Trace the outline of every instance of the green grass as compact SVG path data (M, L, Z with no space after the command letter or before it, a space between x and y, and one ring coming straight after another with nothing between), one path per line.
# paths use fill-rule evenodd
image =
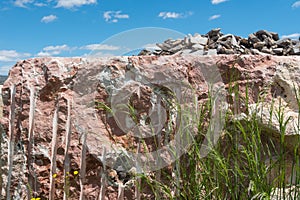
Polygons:
M151 190L155 199L184 199L188 200L193 199L224 199L228 200L251 199L262 199L266 200L271 199L300 199L300 162L299 157L300 137L297 137L296 145L293 151L286 147L286 129L291 120L285 117L285 107L281 104L277 110L274 106L274 102L266 102L264 96L260 96L257 104L257 108L261 105L270 105L270 116L275 116L279 125L280 134L278 140L270 136L269 132L273 130L265 130L255 112L250 115L249 108L250 99L247 85L244 97L239 96L239 90L236 85L230 84L227 90L229 97L229 102L234 106L225 113L225 125L221 136L217 144L210 148L210 152L203 158L201 154L201 146L209 128L209 119L211 119L213 102L213 98L209 95L208 100L197 106L199 111L196 116L186 116L197 120L197 130L194 140L186 154L170 166L155 172L150 175L141 174L137 175L142 180L138 187L143 194L143 190ZM244 113L248 116L241 119L236 119L236 114L240 111L235 107L239 106L240 101L244 103ZM101 103L97 103L98 109L102 109L110 113L112 112L108 105ZM131 106L129 113L133 120L137 122L135 108ZM300 92L295 90L295 94L298 101L298 114L300 110ZM179 105L174 107L174 103L164 104L170 106L172 111L176 107L180 109ZM166 129L171 131L163 134L170 135L173 130L171 126ZM290 180L287 175L287 171L293 171ZM300 130L300 122L299 120L297 129ZM271 119L268 126L272 126ZM183 108L181 115L185 114ZM293 182L293 184L288 184L288 181ZM153 140L158 144L160 141ZM176 131L181 131L185 129L180 129ZM279 193L282 195L275 195Z
M198 117L199 121L197 134L193 143L190 147L188 152L180 158L172 168L161 170L163 180L155 180L155 176L151 177L147 176L142 176L142 184L146 185L150 187L156 199L231 199L300 199L300 173L299 152L300 140L298 136L298 142L293 152L289 151L286 146L286 128L290 120L285 118L285 113L283 105L277 111L274 107L270 111L270 115L276 115L280 129L280 136L278 141L268 135L260 125L260 121L254 114L242 120L236 120L234 117L234 110L226 112L224 130L218 144L214 146L206 157L202 158L200 150L203 139L207 131L207 126L204 125L210 117L212 107L210 99L205 104L201 105L201 111ZM288 176L287 178L288 164L294 172L289 179L294 181L294 184L287 184ZM294 91L298 101L300 111L300 103L299 92ZM244 102L249 103L248 91L244 98ZM237 89L233 87L228 90L237 94ZM293 163L287 163L288 158ZM276 196L275 192L283 194ZM179 178L176 182L174 177ZM261 101L265 101L262 96ZM244 106L248 109L249 105ZM300 126L298 122L298 131Z

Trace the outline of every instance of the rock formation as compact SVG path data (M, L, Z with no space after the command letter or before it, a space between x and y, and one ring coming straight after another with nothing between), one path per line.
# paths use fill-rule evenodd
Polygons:
M205 102L209 95L209 85L213 84L225 89L224 97L221 108L231 109L239 120L246 120L252 113L259 118L266 138L273 138L275 143L280 139L281 130L275 116L270 115L270 106L278 110L283 104L285 108L285 119L289 118L290 122L286 129L286 144L292 152L297 147L295 142L299 136L298 121L299 108L296 92L300 86L300 56L279 56L263 54L261 52L279 55L299 54L299 43L289 39L279 40L277 34L265 31L259 31L245 39L230 35L223 35L218 28L205 35L188 36L182 40L165 42L159 45L163 52L171 52L176 54L167 56L140 56L91 59L85 58L36 58L18 62L10 71L9 77L2 87L3 105L3 116L1 120L3 131L1 159L3 164L2 171L3 181L1 195L7 195L8 190L13 199L27 199L27 197L40 197L47 199L51 196L51 183L55 189L52 195L52 199L62 199L67 187L69 199L78 199L81 195L89 199L97 199L103 190L107 199L116 199L118 194L118 185L124 187L124 196L128 199L134 199L133 174L137 172L145 172L135 166L130 153L136 154L133 150L139 148L142 155L148 149L155 151L157 147L152 136L142 135L150 132L146 125L158 118L165 121L161 127L153 127L163 131L167 126L176 129L178 126L176 105L185 106L194 102L189 95L192 90L198 102ZM127 102L134 110L119 108L122 112L114 110L120 101L120 97L127 97ZM230 85L235 85L238 89L239 99L235 101L230 90ZM144 136L146 147L140 147L138 134ZM151 192L144 187L143 198L151 199ZM187 98L174 104L174 94ZM236 53L244 54L252 52L259 55L215 55ZM105 191L101 186L104 180L102 174L105 174L107 187ZM172 136L161 135L166 142L172 140ZM162 114L155 116L159 111L156 104L161 104ZM161 151L160 158L168 157L167 152ZM126 110L128 116L119 121ZM131 123L140 122L139 129ZM12 163L11 169L8 163L11 155ZM246 92L249 98L247 102L250 106L246 106ZM288 168L287 175L291 175L292 169ZM155 160L148 165L157 164ZM9 178L9 170L13 171ZM124 158L128 163L124 165ZM185 142L176 144L185 145ZM272 121L272 127L268 124ZM264 101L260 102L261 97Z

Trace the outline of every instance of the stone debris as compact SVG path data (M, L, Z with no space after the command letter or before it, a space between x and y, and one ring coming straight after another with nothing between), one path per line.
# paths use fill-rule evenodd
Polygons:
M220 28L209 31L206 35L201 35L197 33L193 35L189 34L182 39L177 39L175 40L169 39L162 43L158 43L157 45L161 50L150 51L146 50L141 51L139 55L171 55L177 53L185 55L187 54L198 55L205 55L228 54L254 54L252 55L268 54L280 56L295 55L300 55L300 40L293 40L289 38L280 39L278 33L271 32L264 30L260 30L254 33L249 34L248 38L244 38L230 34L223 34Z

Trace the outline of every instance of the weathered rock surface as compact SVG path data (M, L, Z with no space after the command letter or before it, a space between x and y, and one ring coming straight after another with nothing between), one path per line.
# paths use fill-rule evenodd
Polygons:
M8 80L4 84L2 93L4 106L3 115L1 122L6 134L3 144L7 146L8 140L9 115L11 102L10 95L10 87L16 85L16 104L14 125L15 129L13 133L15 153L11 190L12 198L27 199L28 192L26 189L29 184L34 195L47 199L49 195L50 182L51 150L51 143L53 135L53 118L56 105L58 105L58 127L57 142L56 199L62 199L66 145L66 128L68 101L72 101L70 146L68 152L70 159L70 171L69 182L71 199L79 199L80 189L79 180L83 180L84 186L84 196L88 199L94 199L98 197L101 185L102 154L104 147L108 149L114 148L124 152L137 148L137 138L132 133L135 127L129 130L122 129L122 122L117 122L109 111L114 101L113 92L123 87L125 92L134 91L128 101L136 110L136 119L147 123L148 119L143 117L149 115L148 111L153 107L153 94L158 91L168 91L168 82L190 85L194 90L199 102L205 101L208 97L208 81L228 89L231 83L237 85L240 93L238 102L233 101L231 93L226 95L226 102L236 114L253 113L261 117L261 126L266 128L266 137L272 137L276 142L280 136L280 129L275 117L268 115L268 111L263 109L256 110L256 106L259 102L263 91L264 102L270 105L273 101L276 108L280 101L286 108L287 116L292 116L293 122L297 122L299 110L294 91L300 88L300 57L295 56L247 55L216 55L218 50L214 49L207 49L207 45L216 46L220 45L220 51L232 50L239 53L242 41L251 47L255 44L260 50L263 44L270 43L269 48L283 48L286 53L290 43L286 41L280 41L277 34L262 31L250 36L247 41L232 35L224 35L218 30L213 30L204 36L196 35L192 40L190 36L181 41L169 41L161 46L168 51L183 43L193 46L196 52L205 51L206 56L192 55L153 56L119 57L93 59L79 58L42 58L25 60L17 63L10 72ZM107 153L106 162L115 162L114 166L110 165L108 170L114 170L117 174L110 180L106 194L107 199L116 199L118 189L115 184L119 182L128 184L125 188L125 195L127 199L133 199L134 195L131 180L130 170L117 159L122 159L121 155ZM30 93L32 87L35 91L35 114L32 156L32 160L28 161ZM288 129L286 137L287 145L292 151L295 147L292 141L299 136L299 131L294 123L290 123ZM86 174L83 178L72 172L80 170L84 137L87 132ZM7 166L3 166L4 182L1 195L5 194ZM248 89L249 103L254 105L247 110L245 103L246 88ZM155 150L153 139L149 138L146 143L150 149ZM172 110L168 110L166 119L170 120L173 116ZM5 164L7 160L7 152L1 158ZM146 188L142 195L152 196ZM27 168L27 162L32 163L32 168ZM270 127L268 123L271 119L274 125ZM32 175L32 183L27 179ZM110 178L110 171L105 174ZM246 46L243 51L247 52ZM167 96L168 92L162 93Z
M300 40L293 40L288 38L280 39L278 33L271 32L264 30L260 30L254 33L249 34L248 38L244 38L230 34L223 34L219 28L218 29L214 29L204 35L201 35L197 33L193 36L189 34L184 39L170 40L172 39L167 40L163 43L157 45L162 51L155 50L157 51L147 54L160 55L168 55L178 53L185 55L190 50L198 55L228 54L267 54L283 56L290 55L300 55ZM218 52L211 54L211 49L216 49Z

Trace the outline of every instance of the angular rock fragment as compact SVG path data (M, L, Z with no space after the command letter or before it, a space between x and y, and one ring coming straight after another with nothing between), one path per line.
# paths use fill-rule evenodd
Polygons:
M200 44L195 44L192 46L192 50L203 50L204 48L204 46Z
M249 34L248 39L248 40L250 43L251 44L258 43L256 42L261 42L258 37L257 37L253 34Z
M286 48L291 45L292 41L291 43L291 39L287 38L283 38L285 39L281 39L277 41L276 40L276 44L278 45L278 47Z
M270 32L272 36L272 39L276 41L279 40L279 36L278 33L272 32Z
M171 52L176 53L181 50L184 49L184 45L180 44L175 46L172 48L168 50Z
M205 54L204 50L199 50L195 51L193 51L189 54L191 55L198 56L204 55Z
M261 52L269 54L273 54L272 50L268 48L265 46L261 49Z
M195 44L206 45L208 41L208 38L204 37L200 36L202 35L197 35L195 36L190 38L190 42L193 44Z
M217 50L215 49L209 49L206 53L206 55L217 55Z
M275 40L274 40L271 38L266 38L264 41L267 47L269 48L275 45L276 45Z
M292 54L295 55L300 55L300 45L297 45L293 47L292 50Z
M258 43L254 43L253 46L256 50L257 49L261 50L266 44L265 42L256 42Z
M221 43L228 48L234 47L238 47L238 42L236 40L235 36L231 34L228 34L224 35L218 38L218 42Z
M283 53L283 48L276 48L272 50L274 51L273 52L277 55L282 55Z
M221 36L220 31L222 29L218 28L217 29L213 29L207 33L208 36L210 40L216 41L220 36Z
M256 32L255 35L262 41L263 41L267 38L272 38L272 34L269 32L265 30L260 30Z

